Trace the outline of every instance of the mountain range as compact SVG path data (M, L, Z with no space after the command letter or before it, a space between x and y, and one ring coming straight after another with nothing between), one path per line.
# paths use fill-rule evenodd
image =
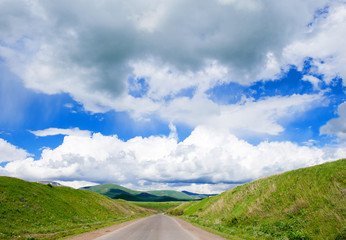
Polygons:
M163 190L145 191L141 191L133 190L116 184L111 183L103 184L93 186L88 186L79 189L86 190L98 193L109 197L113 199L121 199L129 201L152 202L158 202L179 201L194 201L204 199L209 197L211 195L205 194L198 194L185 191Z

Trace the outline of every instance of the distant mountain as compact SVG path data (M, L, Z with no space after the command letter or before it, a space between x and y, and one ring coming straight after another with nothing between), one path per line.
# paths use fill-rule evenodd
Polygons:
M182 192L171 190L142 191L138 191L126 188L116 184L108 183L106 184L102 184L94 186L90 186L81 188L79 189L95 192L109 197L113 199L121 199L129 201L157 202L180 201L190 201L199 200L209 197L204 194L189 194Z
M87 190L101 194L109 197L114 199L118 199L117 196L122 195L129 195L134 196L139 194L142 192L129 189L116 184L108 183L106 184L97 185L93 186L89 186L80 188L82 190Z
M211 196L215 196L218 194L202 194L194 193L187 191L181 191L184 193L188 195L193 196L196 198L200 198L203 199Z

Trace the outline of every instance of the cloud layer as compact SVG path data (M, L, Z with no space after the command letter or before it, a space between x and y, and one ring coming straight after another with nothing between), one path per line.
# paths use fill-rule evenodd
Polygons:
M100 112L110 109L134 111L138 114L147 114L157 110L157 101L161 102L187 88L194 87L200 94L216 84L230 81L246 84L263 79L269 79L280 73L280 68L290 64L302 65L305 57L312 57L317 70L330 78L336 74L345 75L343 71L344 47L343 41L345 18L345 8L340 1L313 0L303 1L296 0L285 3L270 0L254 1L250 0L238 1L162 1L154 0L144 3L135 0L127 1L77 1L11 1L3 0L0 14L3 21L0 30L0 54L6 61L14 72L24 80L26 86L49 94L65 92L70 94L88 110ZM130 88L128 78L144 78L149 86L143 98L137 99L128 94ZM328 7L328 14L317 14L318 10ZM135 106L149 105L144 109ZM322 65L320 59L325 59Z
M9 143L5 140L0 138L0 163L5 162L9 162L26 159L30 155L26 151L15 146Z
M49 129L33 131L29 131L33 134L39 137L53 136L58 135L77 136L86 136L86 137L90 136L90 132L86 130L80 130L79 128L67 129L49 128Z
M226 132L200 126L195 129L189 137L182 142L177 142L174 132L169 137L161 136L152 136L148 138L136 137L127 141L122 141L116 136L107 136L97 133L87 136L75 135L65 136L62 144L57 148L43 150L41 159L36 161L19 154L20 160L10 162L4 167L0 169L2 175L11 175L27 179L57 179L65 181L114 182L122 184L130 184L137 188L150 187L154 183L159 184L188 186L192 184L224 184L224 188L230 186L226 184L235 184L293 169L310 166L337 159L346 156L346 149L321 149L313 147L299 146L290 142L262 142L256 146L238 138ZM12 148L13 153L19 153Z
M251 105L240 102L232 106L222 106L212 101L206 92L217 85L233 82L245 85L261 80L278 78L291 63L302 69L306 59L311 58L312 67L303 79L312 83L315 89L319 89L318 85L324 81L328 83L337 76L346 78L344 70L346 55L344 40L346 25L346 7L343 1L312 0L302 1L295 0L284 3L272 0L216 1L164 1L154 0L143 3L137 0L125 1L73 1L16 1L2 0L0 4L0 15L3 23L0 27L0 54L12 71L21 77L27 87L49 94L68 93L87 110L94 112L104 112L112 109L118 111L128 111L135 119L149 119L153 116L158 116L168 122L183 123L193 127L215 121L224 124L226 128L230 128L224 118L234 116L230 124L236 128L247 128L251 131L256 127L247 125L242 127L245 118L241 116L248 111L261 117L260 123L266 125L258 128L261 133L276 134L283 130L273 116L278 112L288 110L268 107L261 115L250 111ZM292 107L305 97L302 106L316 106L316 96L292 96Z
M325 124L327 125L325 125L320 128L320 132L321 134L334 135L338 136L341 141L345 141L346 139L346 102L340 104L337 112L339 116L336 118L332 119Z

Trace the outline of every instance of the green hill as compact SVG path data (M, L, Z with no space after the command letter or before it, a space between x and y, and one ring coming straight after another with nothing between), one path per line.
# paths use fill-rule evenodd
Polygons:
M213 230L224 233L229 239L346 239L346 196L346 159L320 165L292 171L262 179L240 186L213 197L197 202L184 203L176 208L169 210L169 214L180 215L189 221Z
M86 190L98 193L109 197L115 199L120 199L116 197L123 195L123 196L127 195L134 196L139 194L142 192L138 191L132 190L116 184L108 183L106 184L102 184L93 186L89 186L85 187L79 189L84 190ZM124 198L119 198L122 199Z
M188 195L185 193L177 191L169 190L157 190L155 191L147 191L151 194L156 195L154 196L165 197L169 197L180 200L193 200L197 199L192 196Z
M155 202L178 201L188 201L199 200L207 197L207 195L189 195L183 192L176 191L170 190L165 190L149 191L145 192L132 190L121 186L120 185L108 183L109 184L102 184L94 186L80 188L83 190L87 190L95 192L109 197L115 199L121 199L129 201Z
M121 200L114 200L93 192L77 190L66 187L58 187L36 183L28 182L18 179L6 177L0 177L0 239L56 239L68 235L74 234L112 224L113 223L124 221L149 214L146 210Z

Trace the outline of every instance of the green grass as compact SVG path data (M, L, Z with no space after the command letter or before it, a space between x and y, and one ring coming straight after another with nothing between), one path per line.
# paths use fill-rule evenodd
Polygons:
M216 196L197 202L184 203L176 208L169 210L169 214L178 215L193 223L227 234L230 239L333 239L346 239L346 200L345 196L346 190L346 159L308 168L300 169L258 180L235 188Z
M149 214L147 210L140 208L122 200L114 200L96 193L63 187L54 187L37 183L28 182L14 178L4 177L0 177L0 239L54 239L61 238L68 235L75 234L121 222Z
M134 205L139 206L145 208L152 209L158 212L164 212L169 209L175 207L179 206L182 202L129 202L132 203Z

